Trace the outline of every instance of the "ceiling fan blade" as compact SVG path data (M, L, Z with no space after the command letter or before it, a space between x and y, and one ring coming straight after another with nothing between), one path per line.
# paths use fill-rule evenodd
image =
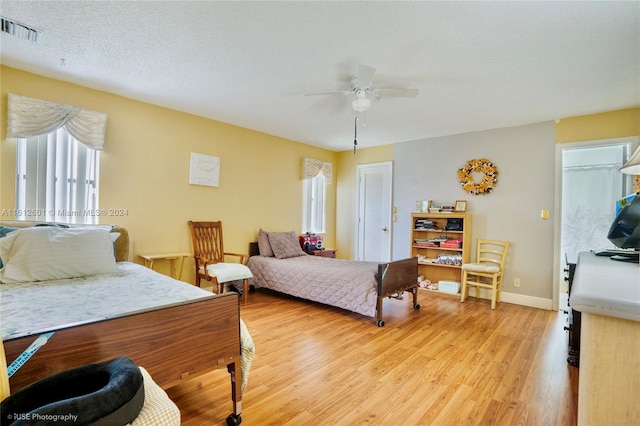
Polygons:
M328 116L341 115L351 109L351 101L349 97L341 95L337 96L322 96L310 97L309 101L310 103L308 107L314 114L320 114Z
M365 65L360 65L358 73L358 86L361 88L366 89L370 87L372 83L373 76L376 70L375 68Z
M325 92L320 92L304 93L304 96L308 96L327 95L334 95L338 94L343 95L349 95L353 93L353 91L329 91Z
M416 97L419 93L419 89L412 89L390 88L382 88L380 89L375 89L373 92L375 96L383 98L386 97L399 97L412 98Z

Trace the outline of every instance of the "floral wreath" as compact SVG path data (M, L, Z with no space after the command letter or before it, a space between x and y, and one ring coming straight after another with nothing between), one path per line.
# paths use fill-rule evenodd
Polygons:
M463 167L458 170L458 179L462 188L467 192L473 195L484 194L490 193L494 188L497 183L497 178L498 172L497 167L488 160L484 158L468 160ZM475 172L485 174L479 182L475 182L471 172Z

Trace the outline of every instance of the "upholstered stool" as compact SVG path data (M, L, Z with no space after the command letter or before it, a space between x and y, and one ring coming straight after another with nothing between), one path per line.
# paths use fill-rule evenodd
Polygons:
M147 371L141 366L140 370L144 379L145 399L144 405L136 418L131 422L131 426L176 426L180 425L181 417L179 409L162 388L155 383Z

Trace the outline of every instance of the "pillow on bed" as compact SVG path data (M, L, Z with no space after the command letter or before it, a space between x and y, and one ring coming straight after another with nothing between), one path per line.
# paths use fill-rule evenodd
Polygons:
M0 226L0 238L4 237L9 234L9 233L20 229L21 228L19 228L3 226Z
M258 236L258 246L260 255L266 257L273 257L274 255L269 240L268 236L268 232L260 228Z
M6 236L11 232L18 230L19 228L8 227L4 226L0 226L0 238L2 238ZM0 269L4 268L3 267L3 262L0 254Z
M300 246L298 237L294 231L288 232L269 232L268 237L271 248L276 258L281 259L307 255Z
M0 272L0 282L4 283L53 280L54 279L73 278L117 271L113 249L113 243L109 231L102 229L43 227L30 227L14 232L0 239L0 256L3 260L4 267Z

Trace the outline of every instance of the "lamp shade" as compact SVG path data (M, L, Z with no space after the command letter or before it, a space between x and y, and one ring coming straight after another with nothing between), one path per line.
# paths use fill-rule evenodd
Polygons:
M640 175L640 145L635 151L631 157L619 170L621 173L636 175Z
M369 109L371 104L371 102L368 98L364 97L357 97L357 98L353 100L352 105L353 109L358 112L363 112Z

